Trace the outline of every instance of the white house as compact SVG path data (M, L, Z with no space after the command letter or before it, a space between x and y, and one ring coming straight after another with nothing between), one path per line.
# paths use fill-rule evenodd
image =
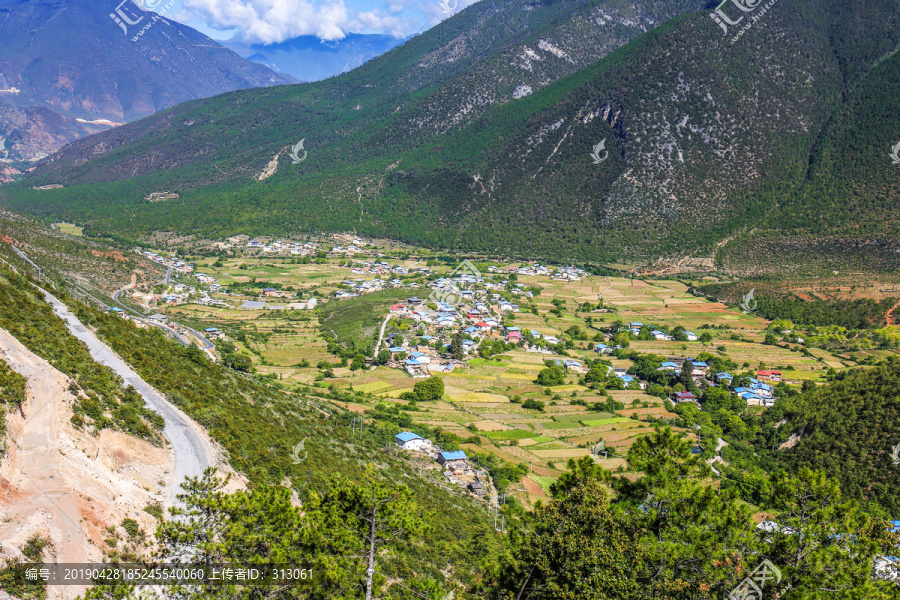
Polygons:
M402 448L408 450L421 450L431 448L432 442L421 437L411 432L406 431L395 435L395 442Z

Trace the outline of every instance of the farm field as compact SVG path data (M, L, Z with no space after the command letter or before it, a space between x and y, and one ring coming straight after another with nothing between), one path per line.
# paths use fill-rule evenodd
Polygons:
M550 483L564 471L568 459L591 455L593 448L602 442L606 452L595 459L613 470L626 467L624 458L634 441L654 430L648 419L672 419L678 416L666 409L666 401L640 390L609 390L601 394L585 385L576 373L567 374L565 383L547 388L534 382L549 355L516 349L491 358L471 358L465 366L439 375L446 389L442 401L417 403L416 411L404 412L414 423L443 430L463 437L465 451L492 454L501 460L527 465L531 474L524 484L516 484L508 491L528 505L545 496ZM321 302L316 310L249 310L184 304L167 310L168 315L196 326L220 327L239 351L249 355L255 369L289 387L315 385L348 388L368 394L368 400L351 408L358 412L399 403L401 394L411 391L416 381L403 371L383 366L353 370L328 351L323 328L339 338L371 343L390 304L416 294L427 298L428 290L395 289L346 300L326 299L346 279L373 279L375 275L353 275L341 260L322 264L293 264L275 259L236 259L224 260L224 266L214 268L211 261L197 269L226 281L264 281L298 293L301 299L317 294ZM772 368L782 370L792 383L822 380L829 366L847 365L847 361L824 350L813 348L808 356L788 346L763 345L767 320L689 294L687 284L672 280L646 280L593 276L574 281L561 281L542 276L518 276L518 284L539 292L510 318L517 327L559 337L575 325L593 338L611 323L636 321L711 333L711 342L632 341L628 349L668 357L695 357L703 351L728 358L742 369ZM575 360L595 359L594 341L576 340L567 352ZM610 399L625 405L613 413L593 407ZM602 300L607 311L581 311L582 305ZM412 268L424 266L424 261L380 259ZM544 403L543 410L525 409L520 402L531 399ZM631 360L611 358L613 368L630 368Z

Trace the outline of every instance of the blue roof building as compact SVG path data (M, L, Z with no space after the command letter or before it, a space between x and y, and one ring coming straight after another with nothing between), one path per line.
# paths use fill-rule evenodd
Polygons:
M405 431L395 435L395 439L397 442L402 444L416 439L421 439L421 437L411 432Z
M467 460L467 458L464 451L458 450L460 451L444 451L439 454L438 458L438 462L442 465L448 462L457 461L463 461Z

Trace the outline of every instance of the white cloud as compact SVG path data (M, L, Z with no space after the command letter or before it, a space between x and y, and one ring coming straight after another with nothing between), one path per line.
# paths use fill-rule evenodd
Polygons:
M314 35L324 40L338 40L346 35L349 16L343 0L329 0L318 6L306 0L184 0L183 7L215 29L238 29L240 39L251 42L274 43L302 35Z
M182 0L183 10L191 15L189 21L202 23L214 30L235 30L237 38L246 42L270 44L303 35L314 35L325 41L340 40L349 32L389 34L399 38L418 33L436 24L477 0L381 0L382 4L367 10L355 11L346 7L343 0ZM365 4L376 4L380 0L368 0Z
M349 24L352 31L357 32L375 32L389 34L397 38L404 37L416 27L416 19L400 14L407 8L399 4L391 4L386 12L380 9L358 12Z

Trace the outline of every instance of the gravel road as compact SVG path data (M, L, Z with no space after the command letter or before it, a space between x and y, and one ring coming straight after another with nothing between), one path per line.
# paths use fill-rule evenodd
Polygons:
M182 412L167 401L117 356L70 312L64 304L47 292L42 290L47 300L57 315L65 321L71 333L87 345L91 355L96 361L111 368L124 380L126 385L131 385L141 394L148 406L162 416L166 422L162 433L170 443L175 457L171 503L177 504L176 495L182 492L181 485L185 478L199 476L208 467L213 466L214 453L206 439L197 426Z

